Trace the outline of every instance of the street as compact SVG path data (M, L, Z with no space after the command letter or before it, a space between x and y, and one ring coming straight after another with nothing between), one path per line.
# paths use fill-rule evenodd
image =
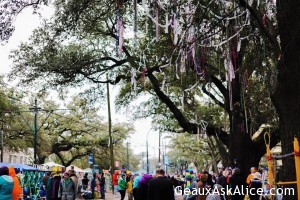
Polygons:
M116 195L114 195L110 192L112 191L110 191L106 193L106 200L120 200L120 194L119 193ZM175 195L175 200L183 200L182 196L179 196ZM128 200L128 197L126 193L125 200Z

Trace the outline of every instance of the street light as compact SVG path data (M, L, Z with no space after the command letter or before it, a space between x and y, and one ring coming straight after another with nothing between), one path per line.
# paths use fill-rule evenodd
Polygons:
M148 136L151 130L152 129L150 129L147 134L146 141L146 151L147 165L147 174L149 174L149 160L148 145Z
M34 102L34 106L33 108L29 108L33 110L34 114L34 124L33 128L34 136L34 163L36 166L37 162L37 131L38 133L37 126L37 116L38 110L42 109L40 108L38 108L37 105L37 99L35 98Z
M107 84L107 96L108 112L108 117L109 131L108 129L109 133L109 137L110 147L109 145L110 151L110 157L111 173L111 179L114 173L114 158L113 147L112 130L111 116L110 99L110 92L109 87L108 74L106 74ZM114 195L114 186L112 183L112 189Z

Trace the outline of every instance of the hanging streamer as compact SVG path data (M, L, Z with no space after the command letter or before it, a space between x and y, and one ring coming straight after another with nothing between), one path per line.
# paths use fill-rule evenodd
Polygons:
M242 89L243 91L243 95L242 93L243 97L243 100L244 98L243 103L244 103L243 107L244 107L245 121L246 128L244 129L246 129L245 133L248 134L248 121L247 110L245 100L245 94L244 89Z
M136 78L137 78L136 69L132 67L131 70L131 87L132 85L131 90L134 91L136 94L136 85L137 87Z
M170 27L174 29L175 20L176 14L174 13L172 13L170 25L172 26Z
M231 62L230 57L229 59L227 55L227 57L228 58L224 59L224 65L227 70L226 77L226 79L228 83L229 99L230 106L230 110L233 110L232 97L232 81L235 77L232 63ZM226 54L228 55L228 53Z
M200 60L199 56L200 57L199 53L199 49L197 48L195 49L193 50L195 50L194 63L194 71L195 71L197 76L201 76L202 75L200 67ZM199 45L194 45L197 46Z
M119 20L120 16L119 9L118 11L117 9L115 22L116 26L116 35L115 33L116 37L116 57L120 56L119 55L119 49L118 51L119 45Z
M165 85L166 81L166 76L164 72L163 73L164 78L163 76L163 78L161 90L164 92Z
M240 52L241 44L241 39L239 38L237 49L237 52Z
M134 42L136 42L137 30L137 0L134 0Z
M165 28L165 32L167 35L168 31L169 21L169 16L168 9L166 9L166 14L165 19L166 23Z
M116 14L116 22L115 20L116 28L116 54L117 58L123 51L124 39L124 25L121 14L121 10L123 6L124 2L124 0L117 0L117 9L118 7Z
M184 113L184 90L182 93L182 97L181 102L182 100L181 104L182 102L182 110Z
M145 80L147 69L145 65L142 69L142 83L145 90Z
M160 39L160 31L159 22L160 24L159 15L159 11L158 0L156 0L155 5L155 9L156 23L155 22L156 26L156 41L157 43Z
M201 58L201 62L200 67L201 65L201 70L204 80L205 78L206 84L208 81L208 76L206 68L206 48L204 47L202 47Z
M182 75L186 72L186 57L184 49L181 53L180 71Z
M178 39L178 28L179 24L177 23L179 23L177 19L176 18L176 13L174 13L173 16L173 22L174 26L173 24L174 29L173 27L174 37L174 45L177 45Z
M231 53L230 48L229 39L227 42L227 46L226 59L224 59L225 64L225 68L227 68L228 80L228 84L229 98L230 108L231 112L233 110L232 93L232 80L236 78L235 77L234 67L232 63L232 51ZM227 26L226 32L227 37L229 37L229 29ZM229 21L227 21L227 25L228 25ZM237 35L237 32L236 34L233 35Z
M237 68L237 54L235 46L232 50L232 54L233 66L234 72Z
M120 19L119 22L119 46L118 51L119 49L119 54L123 53L124 41L124 24L122 19Z
M166 89L166 93L168 97L169 95L169 88L167 84Z
M151 18L148 18L148 37L151 39L153 35L153 23L151 17L152 19L153 13L155 9L153 9L153 2L151 1L155 1L153 0L149 0L152 2L150 2L150 6L149 11Z
M233 109L232 96L232 84L230 81L228 84L229 95L230 107L231 112Z

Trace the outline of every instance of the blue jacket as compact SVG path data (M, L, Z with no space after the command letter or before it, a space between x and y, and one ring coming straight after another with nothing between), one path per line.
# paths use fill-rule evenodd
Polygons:
M142 177L140 176L136 176L138 177L135 177L133 184L133 189L137 188L139 185L139 183Z
M1 176L0 177L0 200L11 200L12 198L12 192L14 185L14 183L12 177L11 177L7 175L3 175Z

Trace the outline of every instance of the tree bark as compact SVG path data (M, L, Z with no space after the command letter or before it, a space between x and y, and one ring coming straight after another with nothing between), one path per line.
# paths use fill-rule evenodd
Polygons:
M251 135L250 135L248 130L245 129L244 124L244 120L245 118L243 110L240 106L240 102L241 96L240 98L241 85L238 77L236 77L232 83L233 87L232 94L233 110L229 113L230 121L230 133L229 137L230 142L228 147L229 151L230 161L230 166L232 166L235 159L237 160L237 164L241 171L241 175L245 178L250 172L250 167L258 167L259 162L262 156L266 153L266 149L262 145L261 143L252 141Z
M300 62L300 1L296 0L291 0L287 1L278 1L277 15L279 31L281 43L281 48L282 54L279 58L278 69L278 79L277 86L273 95L272 96L272 100L278 112L280 123L280 131L282 146L282 154L285 154L293 152L293 140L294 136L300 138L300 84L300 69L299 71ZM283 181L294 181L296 176L295 171L295 164L293 159L283 159L283 167L281 176ZM296 196L286 196L283 198L289 200L297 198ZM285 187L291 187L296 185L288 185Z

